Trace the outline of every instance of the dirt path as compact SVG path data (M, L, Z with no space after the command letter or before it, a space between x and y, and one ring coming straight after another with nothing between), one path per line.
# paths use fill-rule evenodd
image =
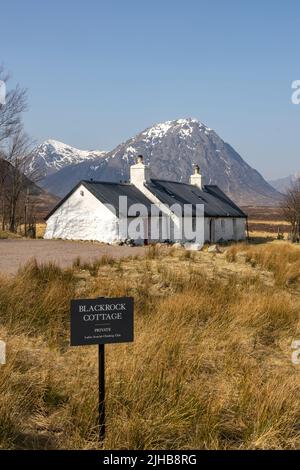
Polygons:
M141 255L145 252L145 247L112 246L106 245L102 245L98 243L65 241L59 240L39 240L8 239L4 240L0 240L0 274L8 274L12 275L16 273L20 267L33 258L40 262L47 262L51 261L56 263L62 267L67 267L71 266L74 260L78 257L85 262L89 262L104 255L108 255L117 258L121 258L129 256Z

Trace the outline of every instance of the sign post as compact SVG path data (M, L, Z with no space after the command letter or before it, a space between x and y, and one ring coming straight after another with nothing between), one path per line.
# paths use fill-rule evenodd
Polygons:
M98 345L99 391L99 439L103 440L105 436L105 426L106 422L105 417L105 344L114 343L133 342L134 336L133 298L129 297L117 298L106 298L102 297L95 299L80 299L71 301L71 346L92 345Z
M98 377L99 381L99 439L104 441L105 433L105 344L98 344L98 357L99 373Z

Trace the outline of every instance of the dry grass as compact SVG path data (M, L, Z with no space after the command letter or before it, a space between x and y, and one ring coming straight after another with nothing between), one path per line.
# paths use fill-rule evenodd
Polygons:
M248 214L248 222L250 238L261 238L259 239L266 238L277 239L278 233L283 234L285 239L287 240L289 235L290 229L289 223L285 221L281 210L280 206L272 207L262 207L264 206L257 207L253 207L249 206L242 209Z
M3 239L7 239L11 238L10 239L20 238L22 237L18 234L13 233L8 231L4 231L0 230L0 240Z
M274 275L277 286L282 287L288 287L294 284L297 286L300 279L300 246L282 242L274 242L267 245L255 245L238 244L227 250L226 255L228 261L235 261L238 253L245 258L245 261L253 266L259 265L262 268L271 271Z
M43 238L45 233L46 227L46 223L42 222L40 222L35 224L36 232L36 238ZM25 239L25 226L26 225L23 224L19 225L18 230L19 237L24 237Z
M114 261L104 258L92 267L82 266L79 259L72 270L63 271L54 266L30 264L14 278L0 280L1 339L7 340L8 363L0 368L0 448L85 448L97 448L97 347L69 348L69 299L79 297L134 295L136 306L135 343L107 346L107 433L104 448L125 449L243 449L300 448L300 392L299 369L291 364L291 340L300 337L299 312L299 294L293 289L298 281L286 286L287 271L299 266L300 249L281 243L255 247L244 245L228 248L225 255L214 256L207 253L194 253L187 255L186 251L150 248L145 258ZM223 277L207 275L204 261L224 262L227 257L231 269ZM260 276L260 266L274 273L276 283L265 285ZM242 259L246 259L246 271L234 271ZM276 272L280 265L282 274Z
M46 227L46 223L37 223L36 226L36 237L39 238L43 238L45 233Z

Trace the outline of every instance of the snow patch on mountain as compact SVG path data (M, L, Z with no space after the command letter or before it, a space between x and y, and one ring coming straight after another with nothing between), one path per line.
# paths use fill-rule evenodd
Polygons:
M36 150L34 158L32 160L28 169L28 174L29 174L38 169L39 173L44 177L54 173L62 169L67 166L81 163L85 161L99 159L97 158L102 158L106 155L106 151L90 150L81 150L71 146L55 140L49 139L42 143Z
M190 136L193 132L195 128L195 125L201 130L208 133L212 130L206 126L198 120L191 118L181 119L159 123L145 130L145 131L140 134L145 137L145 142L153 141L153 139L161 139L165 137L170 130L174 133L178 133L180 137L185 138Z
M193 170L193 164L198 164L203 176L204 184L216 184L230 197L239 204L250 205L263 204L276 204L280 198L280 194L270 186L258 172L245 162L239 154L227 143L222 140L215 131L196 119L186 118L158 123L144 130L135 136L122 143L110 152L102 152L92 159L85 153L81 154L76 150L78 159L82 158L81 162L67 165L56 173L48 175L43 184L50 192L63 196L76 184L82 179L90 179L106 181L112 181L129 180L129 166L136 162L137 155L142 154L146 163L150 163L152 175L163 179L188 182ZM59 148L62 158L68 159L68 154Z

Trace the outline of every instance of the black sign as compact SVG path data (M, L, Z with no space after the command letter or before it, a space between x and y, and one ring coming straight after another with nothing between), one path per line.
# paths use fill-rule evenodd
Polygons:
M114 343L133 342L133 298L128 297L122 298L109 298L89 299L71 300L71 346Z

